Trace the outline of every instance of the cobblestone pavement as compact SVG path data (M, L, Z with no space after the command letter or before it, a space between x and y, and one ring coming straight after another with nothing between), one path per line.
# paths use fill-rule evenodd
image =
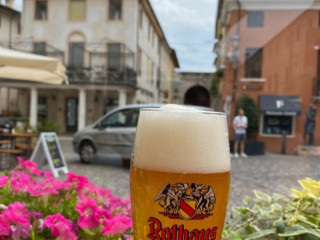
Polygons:
M238 205L242 203L242 198L247 195L253 196L253 190L256 189L270 194L275 193L280 193L286 195L290 194L290 188L299 188L298 180L306 177L310 177L316 180L320 180L320 158L312 157L302 157L273 154L266 154L265 156L232 159L232 179L229 206ZM96 185L108 188L116 195L126 197L130 195L129 188L129 168L123 166L120 158L115 156L98 159L90 164L82 164L79 159L78 155L74 153L72 149L71 138L61 138L60 141L68 165L69 171L86 176Z

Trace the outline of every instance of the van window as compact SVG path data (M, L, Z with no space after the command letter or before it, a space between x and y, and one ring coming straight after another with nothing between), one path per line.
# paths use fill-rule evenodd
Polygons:
M139 115L139 110L135 109L126 109L128 110L123 110L115 113L107 117L101 121L100 126L101 128L114 127L114 128L119 127L136 127Z

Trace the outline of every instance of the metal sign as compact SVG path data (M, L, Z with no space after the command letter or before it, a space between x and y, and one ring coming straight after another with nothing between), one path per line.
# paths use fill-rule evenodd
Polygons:
M41 133L40 137L34 150L31 157L31 161L33 161L37 163L39 167L43 165L44 161L43 160L43 156L48 161L51 171L54 177L58 177L59 175L59 171L63 171L65 174L68 173L68 169L65 160L59 141L56 133L52 132L47 132L45 133Z

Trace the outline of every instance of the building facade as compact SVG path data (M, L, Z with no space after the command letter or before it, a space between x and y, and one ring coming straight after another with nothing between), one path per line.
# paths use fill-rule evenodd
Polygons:
M5 5L0 4L0 43L5 42L8 47L12 46L13 43L20 40L21 27L20 23L20 19L21 15L20 12L13 9L13 1L6 0ZM10 108L14 111L17 103L18 91L14 89L1 88L0 84L0 115L2 114L2 110L5 109L5 114L10 114Z
M175 52L170 47L159 23L148 0L97 0L93 1L85 0L25 0L21 18L22 29L21 40L14 43L12 47L15 49L58 58L66 65L69 85L53 86L34 84L32 86L19 84L19 103L21 116L28 116L30 99L34 97L38 98L38 120L47 119L58 123L61 127L61 132L74 132L91 123L115 107L133 103L148 103L165 102L169 99L164 98L162 88L168 88L172 74L179 65ZM6 87L12 87L8 82Z
M320 64L320 32L319 23L320 1L270 1L228 0L219 2L219 7L217 20L216 33L217 42L215 46L217 57L215 64L217 68L225 70L221 91L222 99L224 103L222 107L228 113L231 120L235 113L235 100L244 93L253 98L259 107L259 128L257 140L265 142L266 151L280 152L284 136L286 140L286 153L293 153L298 145L302 145L304 136L304 125L306 121L306 112L313 103L319 110ZM315 120L315 144L320 145L319 125L320 121L320 114L318 113ZM230 132L233 139L233 128L230 120Z
M182 103L189 105L197 105L207 107L214 107L214 100L210 93L211 86L213 73L207 72L176 72L175 77L176 83L180 85L180 92L178 88L174 88L173 93L174 91L174 97L179 99L181 104Z

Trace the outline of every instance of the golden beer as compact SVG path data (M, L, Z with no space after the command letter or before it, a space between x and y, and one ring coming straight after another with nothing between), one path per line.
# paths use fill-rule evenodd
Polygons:
M154 110L142 110L140 114L132 162L130 179L131 183L131 193L133 216L134 238L138 240L144 239L203 240L210 240L221 239L229 193L230 179L230 158L228 148L227 132L225 115L221 114L195 111L165 106L164 109Z

